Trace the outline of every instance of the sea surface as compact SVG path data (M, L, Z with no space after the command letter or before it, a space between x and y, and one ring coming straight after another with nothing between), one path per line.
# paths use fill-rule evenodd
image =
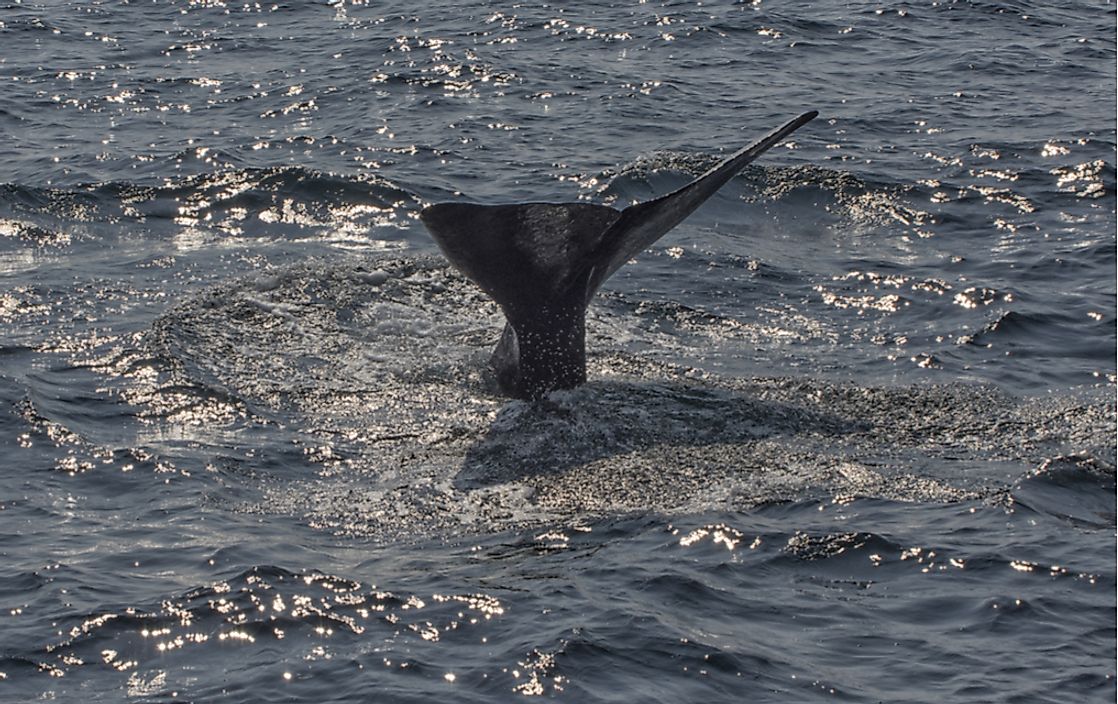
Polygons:
M1115 3L995 0L771 2L266 2L206 0L5 0L0 14L0 702L507 702L536 697L565 702L1113 702L1116 696L1115 437ZM581 201L621 207L677 189L729 153L808 109L821 115L745 170L680 226L615 274L588 314L589 383L532 404L500 398L485 368L504 321L496 305L444 261L417 216L431 202Z

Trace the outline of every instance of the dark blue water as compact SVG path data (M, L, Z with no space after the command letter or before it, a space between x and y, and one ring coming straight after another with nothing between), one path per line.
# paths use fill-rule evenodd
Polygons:
M545 4L120 2L12 2L0 8L0 604L0 701L489 702L537 695L570 702L1025 702L1115 700L1115 12L1113 3L577 3L577 9ZM611 279L589 310L590 383L533 404L502 400L486 381L485 361L504 321L494 304L444 263L416 216L431 201L579 200L621 206L670 191L787 118L811 108L822 115L746 170L692 217Z

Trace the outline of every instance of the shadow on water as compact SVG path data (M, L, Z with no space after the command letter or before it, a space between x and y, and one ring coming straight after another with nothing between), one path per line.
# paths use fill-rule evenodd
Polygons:
M651 382L593 381L573 391L553 393L549 398L533 403L514 401L504 406L485 432L468 448L454 480L455 489L467 490L562 474L602 459L639 454L656 447L691 448L719 446L747 447L759 440L781 435L837 437L870 429L869 424L821 410L761 396L754 390L737 390L702 386L692 380Z

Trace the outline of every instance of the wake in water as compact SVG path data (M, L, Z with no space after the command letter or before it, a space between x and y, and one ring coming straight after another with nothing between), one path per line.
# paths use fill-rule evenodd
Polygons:
M662 343L663 326L670 325L674 354L698 356L712 340L747 355L754 335L735 335L736 322L710 314L643 320L618 296L593 307L588 325L590 382L579 389L554 393L539 403L505 402L492 384L484 362L501 320L495 306L455 271L432 258L371 259L354 265L301 265L262 273L216 287L170 309L135 348L122 352L106 368L123 397L158 423L204 422L219 444L221 428L284 426L321 469L314 478L289 476L269 484L266 500L245 510L292 513L331 531L384 538L500 530L552 521L586 520L637 511L679 514L742 509L769 503L824 497L869 497L909 501L1008 500L1012 485L1034 469L1065 457L1112 474L1115 457L1109 440L1114 418L1103 394L1091 392L1023 401L983 385L867 387L805 378L740 378L659 362L638 351Z

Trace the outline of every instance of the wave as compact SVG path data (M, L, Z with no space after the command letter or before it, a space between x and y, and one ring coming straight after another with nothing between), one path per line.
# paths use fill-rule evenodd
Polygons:
M315 571L293 572L276 566L262 565L249 568L230 577L148 605L135 604L91 612L77 619L41 652L24 658L60 677L91 669L119 673L121 679L149 672L150 668L196 667L199 662L221 659L229 647L240 646L239 653L283 683L282 670L293 665L275 662L273 647L282 640L285 650L305 648L336 651L355 646L363 652L370 643L394 650L404 641L417 648L459 631L478 630L490 616L502 613L504 607L498 598L473 593L408 594L398 595L346 578Z
M1013 487L1010 495L1013 506L1029 511L1056 517L1078 526L1090 529L1112 529L1116 523L1115 505L1116 493L1114 457L1108 459L1084 453L1047 459L1034 471L1017 481Z
M997 345L1012 349L1014 354L1040 356L1051 354L1051 350L1059 350L1059 356L1067 358L1106 359L1113 346L1115 320L1101 321L1098 326L1110 334L1094 335L1084 335L1080 323L1064 312L1032 312L1011 310L1001 313L976 334L960 339L964 343L985 346ZM1042 341L1049 344L1045 346L1038 345Z
M153 185L123 181L87 184L71 188L36 187L10 183L0 185L0 234L47 244L65 243L61 234L77 223L144 223L151 228L208 228L224 235L269 236L286 229L356 232L400 224L416 213L423 202L416 194L375 175L343 176L305 168L304 167L244 168L200 174Z

